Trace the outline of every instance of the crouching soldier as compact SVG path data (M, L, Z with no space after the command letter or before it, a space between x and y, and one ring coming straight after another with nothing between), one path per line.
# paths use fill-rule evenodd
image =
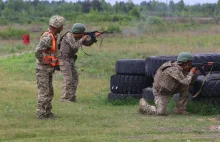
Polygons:
M181 94L179 99L176 103L176 106L174 110L174 113L181 114L189 114L186 110L186 106L188 102L189 94L189 89L192 83L197 77L200 72L194 66L192 69L192 63L193 57L191 53L185 52L181 52L178 56L177 61L170 61L163 64L157 71L154 77L153 90L155 104L156 106L149 105L145 100L144 98L140 99L139 106L139 112L143 114L156 115L166 115L166 108L170 98L175 94L177 93Z

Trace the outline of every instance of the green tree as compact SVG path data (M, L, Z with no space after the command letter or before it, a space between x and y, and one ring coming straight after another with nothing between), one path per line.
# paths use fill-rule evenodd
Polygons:
M138 7L133 7L129 12L129 14L139 19L140 17L140 13L137 8Z
M220 15L220 0L218 0L217 4L215 8L215 15L218 16Z
M90 11L91 5L90 0L87 0L83 2L82 7L82 12L85 13L89 13Z
M177 10L180 12L184 11L185 9L185 5L183 0L180 0L176 5Z
M97 11L102 11L103 10L101 6L101 2L98 0L93 0L91 3L91 8Z
M175 12L175 2L174 4L173 0L170 0L169 5L169 9L170 7L171 12Z

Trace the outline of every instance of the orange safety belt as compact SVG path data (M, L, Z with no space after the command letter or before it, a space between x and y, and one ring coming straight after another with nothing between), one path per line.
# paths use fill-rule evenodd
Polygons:
M53 67L60 65L60 63L57 57L55 57L56 47L56 40L53 34L49 32L46 32L41 35L44 35L45 33L49 33L51 35L52 39L52 47L48 52L48 50L44 52L43 53L43 59L45 63L49 64Z

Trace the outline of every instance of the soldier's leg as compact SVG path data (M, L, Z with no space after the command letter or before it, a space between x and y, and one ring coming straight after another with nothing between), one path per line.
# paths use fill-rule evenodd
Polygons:
M189 98L189 87L188 86L186 87L182 87L179 94L180 94L179 99L176 103L176 107L174 111L174 112L179 113L187 113L186 110L186 106L188 102Z
M49 91L48 102L48 106L46 112L47 110L47 115L50 115L51 114L52 106L52 100L54 95L53 84L53 74L51 73L49 73Z
M62 92L61 100L65 101L66 100L71 100L72 94L71 95L73 88L73 81L72 74L71 65L69 64L65 64L61 66L60 65L60 70L63 77Z
M73 89L71 94L74 101L75 99L76 101L76 92L78 85L79 79L76 67L74 66L73 65L72 71L73 85Z
M170 94L163 94L159 92L159 93L154 89L153 88L153 93L155 97L155 105L157 106L153 106L148 104L147 103L146 101L146 105L143 105L142 110L144 111L142 112L148 114L153 115L166 115L166 109L167 105L169 102L169 100L171 96ZM142 99L140 102L140 104L144 104L144 103Z
M52 74L53 73L46 72L48 71L41 70L37 70L36 74L37 82L38 92L37 109L37 116L40 118L46 117L49 112L50 114L51 107L52 109L51 104L51 92L50 94L51 90L50 83L50 78Z

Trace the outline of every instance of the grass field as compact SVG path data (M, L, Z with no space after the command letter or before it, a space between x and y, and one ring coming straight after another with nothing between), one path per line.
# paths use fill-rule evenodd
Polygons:
M35 113L36 111L37 91L35 77L35 58L34 53L28 53L18 56L0 47L1 53L0 57L6 57L0 59L0 142L16 141L27 142L31 141L65 142L69 141L92 142L90 141L99 142L105 141L114 142L139 141L184 142L218 142L220 138L220 121L216 120L217 114L211 115L206 115L194 114L187 116L176 115L172 113L172 101L169 105L168 111L170 115L165 117L153 116L144 116L137 113L138 105L138 100L132 100L129 102L123 102L115 103L107 101L107 96L110 91L109 86L110 77L115 73L114 69L115 61L119 59L144 59L148 56L157 55L175 55L182 51L188 51L195 53L219 52L220 48L220 36L218 30L220 26L214 26L207 29L203 29L181 32L146 35L137 36L113 35L109 35L105 37L101 49L99 46L99 42L91 47L84 48L85 52L92 54L92 56L86 56L80 49L78 56L77 65L80 77L80 83L77 92L78 103L64 103L60 101L62 78L59 72L54 73L54 82L55 96L53 100L53 112L57 115L57 119L42 120L38 120ZM25 51L34 51L35 45L38 39L34 39L30 46L14 51L21 53ZM7 46L9 49L21 43L20 39L12 42L8 41L1 41L1 45Z

